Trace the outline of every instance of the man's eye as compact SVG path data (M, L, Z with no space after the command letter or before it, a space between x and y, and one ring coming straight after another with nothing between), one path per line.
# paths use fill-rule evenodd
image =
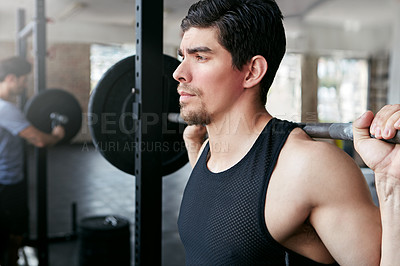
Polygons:
M202 61L206 59L205 57L198 55L197 54L196 58L198 61Z

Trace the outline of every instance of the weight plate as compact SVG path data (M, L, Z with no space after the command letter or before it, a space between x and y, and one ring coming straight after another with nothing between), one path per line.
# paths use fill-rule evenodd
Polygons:
M135 124L132 116L134 99L131 89L135 87L135 54L120 61L113 66L105 73L92 92L89 101L88 113L89 127L95 147L112 165L125 172L134 175L134 157L137 145L145 145L136 143L134 138L135 132ZM173 79L172 75L180 62L176 59L170 56L164 55L163 60L163 67L164 71L163 80L163 100L162 117L157 119L162 123L163 135L163 139L161 143L154 143L138 148L159 150L162 154L162 171L163 175L167 175L176 171L189 162L183 140L183 131L186 125L174 123L167 121L167 114L171 112L175 113L179 112L179 96L177 92L177 87L178 83Z
M65 130L65 136L58 144L68 143L80 130L82 122L82 110L80 104L72 94L62 89L47 89L40 92L35 96L29 99L26 104L24 110L27 120L35 127L41 131L51 134L52 128L52 120L50 116L51 113L57 113L66 116L69 120L64 124L62 124Z

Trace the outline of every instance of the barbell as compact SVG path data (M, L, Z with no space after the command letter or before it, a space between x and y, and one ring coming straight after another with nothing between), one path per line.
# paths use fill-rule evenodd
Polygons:
M331 139L342 140L353 141L353 132L352 123L297 123L310 137L314 138ZM180 123L186 123L180 115L179 113L171 113L167 115L169 122ZM385 140L383 141L395 144L400 144L400 131L397 131L396 135L391 139ZM374 138L373 134L370 136Z
M138 111L133 110L134 101L135 69L135 54L120 61L106 71L92 92L89 101L89 111L88 115L89 127L93 142L97 150L112 164L119 169L130 174L134 175L134 158L136 149L158 149L162 154L163 175L167 175L176 171L185 165L188 161L187 153L183 139L183 134L186 124L179 114L179 96L177 92L178 82L173 79L172 74L180 63L177 59L164 54L163 61L163 86L154 97L163 97L162 115L158 118L156 114L140 114L140 119L144 119L144 125L152 125L156 123L162 123L162 132L163 139L158 143L147 144L135 142L134 135L136 131L135 120L139 118ZM305 124L299 123L300 127L312 138L324 138L344 140L353 140L352 123L309 123ZM400 143L400 133L398 132L395 138L387 142ZM142 130L142 134L148 133L145 126Z

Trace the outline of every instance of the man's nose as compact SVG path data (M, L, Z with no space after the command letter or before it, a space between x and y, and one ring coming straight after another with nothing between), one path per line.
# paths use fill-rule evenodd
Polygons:
M183 83L185 82L189 82L190 80L190 74L189 69L187 65L183 60L178 67L176 69L173 74L173 78L179 82Z

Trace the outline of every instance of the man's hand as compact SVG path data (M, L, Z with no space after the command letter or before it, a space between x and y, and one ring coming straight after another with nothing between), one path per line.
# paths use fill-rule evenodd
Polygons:
M200 151L205 139L207 132L207 130L205 126L198 125L194 125L192 126L187 126L184 131L183 136L183 140L184 138L186 148L188 152L189 161L192 167L194 167L197 161L199 154Z
M64 127L63 127L59 125L55 126L52 130L51 134L54 136L59 140L63 139L65 136L65 131Z
M205 126L199 125L193 125L191 126L187 126L184 131L183 136L185 142L198 143L202 144L204 141L207 131Z
M398 265L400 258L400 253L398 252L400 248L400 176L400 144L390 144L378 139L390 139L394 137L396 130L400 130L400 105L388 105L383 108L374 116L371 112L367 112L353 123L353 135L355 147L364 161L375 173L375 179L376 189L379 200L379 203L382 229L381 248L381 258L380 265L384 266L389 265ZM377 138L377 139L370 138L369 133Z
M369 168L370 167L376 173L398 177L400 180L400 145L390 144L378 139L390 139L394 137L396 133L396 131L400 129L400 105L388 105L381 109L374 118L373 113L369 111L365 113L353 123L353 135L355 148ZM376 139L370 137L370 135L374 135Z

